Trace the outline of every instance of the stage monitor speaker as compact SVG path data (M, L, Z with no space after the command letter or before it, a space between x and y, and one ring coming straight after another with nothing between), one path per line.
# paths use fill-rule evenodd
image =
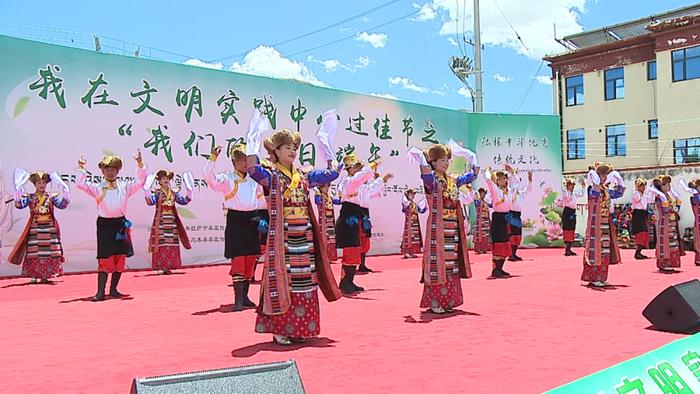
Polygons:
M700 281L696 280L692 280L671 286L664 290L649 303L642 313L645 318L658 330L683 333L691 333L696 331L700 325Z
M131 394L202 393L214 394L219 393L280 393L301 394L305 393L297 367L293 359L281 362L261 364L239 367L186 373L134 379L131 388Z

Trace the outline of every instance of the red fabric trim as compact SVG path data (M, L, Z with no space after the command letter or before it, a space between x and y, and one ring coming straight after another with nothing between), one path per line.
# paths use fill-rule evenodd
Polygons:
M342 265L352 265L356 266L361 263L361 259L362 247L358 246L359 247L349 247L343 248Z
M573 242L575 238L575 231L573 230L563 230L563 240L566 242Z
M637 246L641 246L644 248L649 248L649 236L648 232L644 231L646 232L642 232L635 234L635 242Z
M493 243L493 249L492 253L494 257L506 258L510 256L512 252L511 249L511 244L508 242L503 242L501 243Z
M258 257L257 255L250 255L248 256L238 256L231 259L231 266L229 274L232 276L242 276L247 279L251 279L254 274L254 270Z
M125 267L126 255L113 255L108 258L102 259L98 259L98 272L105 272L109 273L118 272L125 272Z

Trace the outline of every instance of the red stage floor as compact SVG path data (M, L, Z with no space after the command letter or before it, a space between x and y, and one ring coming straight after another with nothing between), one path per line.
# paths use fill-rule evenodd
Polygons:
M466 392L541 392L641 354L681 336L649 330L641 311L657 293L672 284L696 278L700 268L693 265L692 253L683 258L683 272L670 275L656 273L654 260L634 261L630 251L623 251L624 264L611 267L610 282L616 286L608 290L593 290L580 283L581 257L563 258L559 250L521 250L524 261L505 265L515 277L505 280L486 280L490 267L489 256L471 256L475 278L462 281L466 303L453 315L436 317L418 309L421 292L419 260L394 257L369 258L368 265L381 272L358 277L356 282L369 290L353 299L345 298L332 304L322 301L321 337L302 346L284 347L270 343L271 336L253 333L255 312L221 313L218 306L231 303L232 293L226 266L182 270L181 275L155 276L147 272L127 273L119 289L134 298L93 303L81 299L94 294L96 275L77 275L60 278L56 285L25 285L26 279L0 280L0 333L3 392L127 393L133 377L229 367L290 359L296 359L307 393Z

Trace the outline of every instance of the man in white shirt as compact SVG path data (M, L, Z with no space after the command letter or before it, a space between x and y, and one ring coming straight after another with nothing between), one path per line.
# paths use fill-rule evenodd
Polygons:
M632 211L631 229L631 233L634 237L637 248L634 258L640 260L649 258L642 254L642 250L649 247L648 220L648 205L654 201L654 196L647 189L647 184L646 180L640 178L635 181L635 191L631 198L633 213Z
M342 293L347 294L365 290L354 283L354 275L362 260L363 250L363 239L368 239L371 235L371 229L366 227L364 223L369 223L368 211L363 205L368 206L369 192L360 192L363 185L373 179L374 175L373 169L366 165L353 153L343 157L343 164L348 175L338 184L338 191L342 204L339 216L336 222L336 247L343 249L342 263L343 273L339 286ZM364 242L368 246L367 241Z
M130 232L131 222L126 219L128 199L139 191L145 183L147 172L139 150L134 157L138 165L134 179L130 181L120 180L117 177L122 167L122 161L120 157L112 155L106 156L97 164L105 178L93 177L94 180L88 180L88 174L85 166L87 162L85 158L81 157L78 162L77 188L95 199L98 213L97 228L98 290L92 301L102 301L105 297L105 287L109 273L111 272L110 297L120 299L123 295L117 289L121 276L125 269L125 259L134 255Z
M363 211L364 219L363 227L366 231L361 233L361 247L360 264L356 272L374 272L366 266L366 257L371 245L371 225L370 204L371 200L379 197L383 194L385 187L387 181L394 176L389 173L383 176L375 171L374 176L375 179L361 186L358 191L359 204Z
M576 256L576 253L571 249L575 238L575 234L577 219L576 215L577 205L577 200L581 198L585 195L585 184L583 180L581 182L581 189L575 192L576 180L573 178L567 178L564 183L564 187L560 201L561 207L563 208L562 215L562 219L563 239L565 243L565 256Z
M519 179L515 176L513 177L516 182L511 185L510 192L512 199L510 213L514 219L521 220L522 209L524 205L524 196L531 191L532 177L532 172L528 170L528 177L525 185L521 186L519 183ZM510 261L522 261L521 257L517 256L517 251L522 239L522 227L511 225L510 230L511 256L507 259Z
M267 233L268 219L266 215L267 207L262 187L248 175L244 144L232 147L230 154L234 170L221 173L215 173L215 162L220 154L222 147L218 146L214 148L204 169L204 177L210 189L223 194L224 198L224 206L227 210L227 219L225 233L225 257L231 260L230 274L233 281L235 299L232 311L239 311L257 306L247 297L250 283L254 276L254 269L258 258L261 254L261 243L267 239L260 234Z

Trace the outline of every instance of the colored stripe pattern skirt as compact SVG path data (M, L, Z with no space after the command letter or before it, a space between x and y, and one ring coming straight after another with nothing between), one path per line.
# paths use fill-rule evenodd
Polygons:
M177 225L175 217L172 212L165 211L161 213L159 229L158 250L152 256L152 269L157 270L169 270L181 268L182 264L179 243L179 237Z
M51 221L47 223L33 223L30 228L27 239L27 248L25 257L22 266L22 277L46 279L55 276L59 276L63 274L63 257L61 243L59 238L57 229Z
M311 223L308 218L285 218L285 260L289 276L291 280L291 305L288 311L279 315L265 315L258 312L255 330L259 333L269 333L286 336L292 338L309 338L317 336L320 332L320 315L317 285L318 283L315 264L315 255Z
M443 209L444 243L444 253L447 277L446 283L442 284L432 285L424 284L424 288L420 306L422 308L432 308L441 307L444 309L450 309L463 304L463 297L460 280L459 268L456 262L458 257L459 247L459 232L456 209Z
M588 245L589 249L584 252L588 254L588 261L595 262L595 243L600 241L601 249L602 247L600 264L594 265L588 264L584 262L584 266L581 280L588 282L606 282L608 275L608 269L610 264L611 254L611 234L610 221L605 217L600 224L601 230L601 239L597 240L593 239L594 236L591 229L589 229L591 239Z
M402 238L401 249L401 254L418 254L422 253L422 244L420 224L418 215L411 215L405 219L404 230Z

